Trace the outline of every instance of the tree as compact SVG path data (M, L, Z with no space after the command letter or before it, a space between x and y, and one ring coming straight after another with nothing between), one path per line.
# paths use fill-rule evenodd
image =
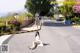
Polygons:
M80 0L76 0L76 3L73 7L74 13L77 15L75 16L79 16L80 18Z
M65 0L63 4L64 4L64 5L60 7L61 12L65 17L67 19L71 19L71 17L72 17L74 12L73 11L73 7L75 4L75 0Z
M25 8L34 15L37 13L40 15L46 15L49 11L51 7L50 4L50 0L27 0L25 4Z

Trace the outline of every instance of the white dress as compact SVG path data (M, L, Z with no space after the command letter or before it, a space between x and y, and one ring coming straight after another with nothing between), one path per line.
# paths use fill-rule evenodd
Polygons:
M35 38L35 42L39 43L38 44L38 46L43 46L43 45L42 41L41 41L39 36L36 36Z

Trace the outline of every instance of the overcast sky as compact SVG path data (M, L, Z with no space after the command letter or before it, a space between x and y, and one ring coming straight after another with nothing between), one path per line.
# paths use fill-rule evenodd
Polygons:
M0 15L2 15L9 12L13 12L20 11L24 9L24 5L26 1L27 0L0 0ZM64 1L62 0L56 0L59 1Z
M4 13L11 12L19 11L24 9L24 5L26 0L0 0L0 13Z

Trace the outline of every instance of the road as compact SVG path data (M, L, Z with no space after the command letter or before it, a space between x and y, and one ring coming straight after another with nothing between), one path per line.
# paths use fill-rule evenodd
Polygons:
M54 22L49 20L45 20L44 22L43 20L43 27L42 25L40 32L39 30L40 34L41 37L40 38L43 42L44 43L49 44L47 45L42 47L38 47L34 50L30 50L29 47L30 45L31 47L33 40L34 42L35 37L33 36L35 36L35 32L33 32L18 34L14 35L9 41L8 43L9 47L9 52L7 53L80 53L80 30L76 29L71 26L65 26L59 23L54 23Z

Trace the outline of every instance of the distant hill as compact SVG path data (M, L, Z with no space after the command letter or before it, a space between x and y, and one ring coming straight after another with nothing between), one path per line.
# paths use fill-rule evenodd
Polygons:
M5 12L1 13L0 12L0 17L1 17L14 14L15 13L20 13L18 14L26 12L28 12L24 9L19 10L14 12L9 12L3 13Z
M0 18L2 16L6 16L8 14L6 13L0 13Z

